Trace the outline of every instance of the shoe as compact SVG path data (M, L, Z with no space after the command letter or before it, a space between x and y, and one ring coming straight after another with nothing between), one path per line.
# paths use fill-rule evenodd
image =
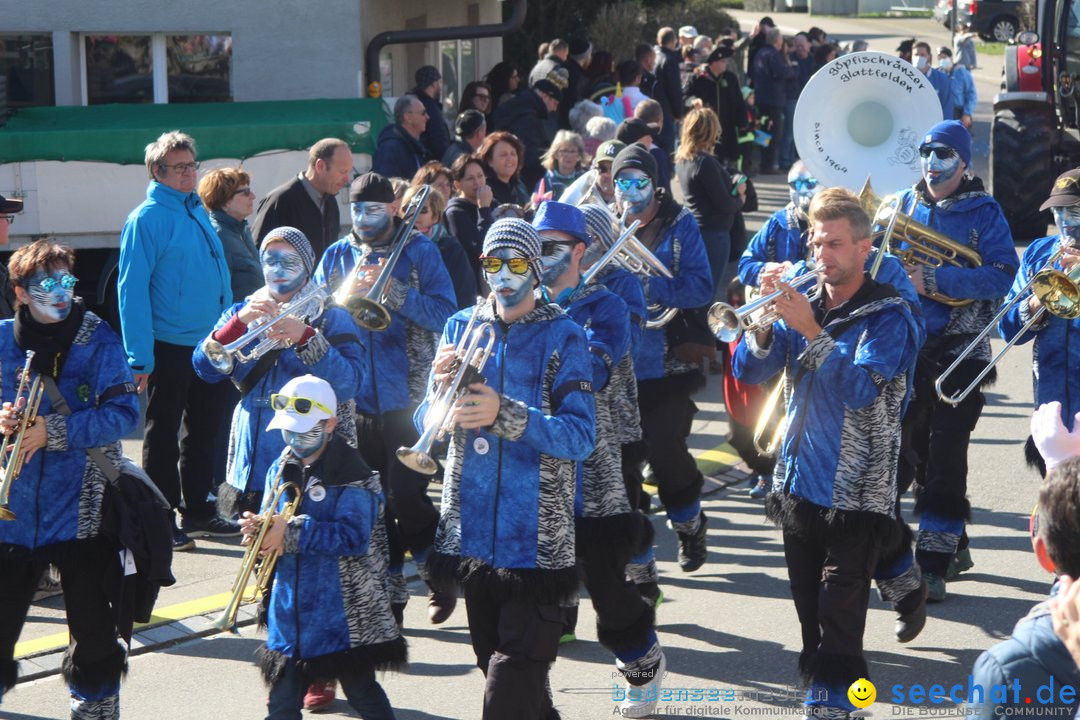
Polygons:
M700 568L704 563L707 557L707 536L706 532L707 518L702 510L699 517L699 527L697 533L691 534L677 533L680 545L678 561L680 567L683 572L692 572Z
M443 623L451 616L456 606L457 599L455 594L451 592L432 591L429 592L428 609L430 623L437 625Z
M749 497L753 499L762 499L767 496L771 488L771 480L765 476L758 476L757 484L750 490Z
M664 599L664 595L662 590L655 581L647 583L641 583L636 585L637 590L644 600L655 608L658 608L662 603Z
M55 566L49 565L46 570L42 575L32 601L35 602L62 594L62 588L58 571Z
M577 640L575 632L568 632L560 636L559 641L559 645L567 644L573 642Z
M173 530L172 546L174 552L181 552L194 550L197 544L186 534L174 525Z
M628 686L625 699L621 704L620 711L621 717L642 718L651 715L655 710L659 697L663 677L666 671L666 656L661 652L660 660L651 680L643 686ZM631 699L632 694L638 699Z
M327 683L314 683L310 684L303 699L303 709L315 712L326 709L335 699L335 694L336 682L332 681Z
M952 556L945 578L948 581L955 580L962 573L970 569L974 566L969 547L958 551Z
M905 643L910 641L917 637L925 625L927 617L926 608L926 600L928 592L928 583L924 580L919 588L896 603L897 618L895 625L895 634L898 642ZM910 604L915 606L909 608Z
M927 598L927 602L942 602L946 597L946 583L945 579L932 573L924 572L923 577L928 589Z
M235 537L241 534L240 525L235 522L216 515L204 520L196 520L185 518L181 521L181 528L184 533L191 538L206 537Z

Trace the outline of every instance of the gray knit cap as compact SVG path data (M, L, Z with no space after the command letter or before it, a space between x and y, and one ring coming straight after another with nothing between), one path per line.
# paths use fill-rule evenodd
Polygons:
M289 226L283 226L271 230L264 238L260 246L260 253L272 241L284 241L293 247L300 256L305 268L308 279L313 275L315 263L315 256L311 245L305 234L297 228Z
M580 208L585 218L586 230L593 239L598 241L605 250L609 249L615 240L614 227L614 217L607 207L596 204L587 204Z
M538 284L542 276L542 270L540 258L542 252L540 236L535 228L528 222L522 219L514 218L504 218L494 222L489 229L485 237L482 250L484 255L489 255L496 249L507 248L517 251L523 256L530 259L530 266L535 276L535 280Z

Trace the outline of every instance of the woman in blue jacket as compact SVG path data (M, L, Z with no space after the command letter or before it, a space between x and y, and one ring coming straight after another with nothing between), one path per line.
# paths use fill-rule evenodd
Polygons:
M117 547L102 535L102 513L107 479L85 450L98 447L119 467L121 438L136 428L140 416L134 381L119 337L74 295L73 250L43 240L16 250L8 264L19 307L15 319L0 322L0 388L4 402L0 415L0 426L9 438L18 417L12 405L28 352L33 351L30 374L53 379L71 414L57 412L48 392L43 394L36 418L23 435L24 467L11 485L7 507L16 517L0 523L0 677L0 697L16 683L17 671L14 649L39 579L50 562L60 569L71 641L61 668L71 694L72 718L118 719L120 678L126 667L126 653L119 637L110 598L109 578L119 578Z

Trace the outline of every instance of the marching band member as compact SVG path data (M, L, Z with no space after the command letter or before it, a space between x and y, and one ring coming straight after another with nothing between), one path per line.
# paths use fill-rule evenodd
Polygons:
M897 535L894 514L900 419L917 353L918 330L908 305L891 286L875 282L863 270L870 247L870 223L857 198L846 190L835 188L817 193L809 208L812 256L825 273L823 293L814 303L785 283L774 307L782 319L764 332L745 334L732 360L738 379L760 383L784 369L788 373L787 423L776 468L773 491L766 500L767 516L782 528L785 554L793 597L802 630L801 673L809 687L806 716L846 717L853 708L847 701L846 689L858 678L868 676L862 645L871 576L882 549Z
M229 373L213 366L204 342L193 352L193 365L200 378L213 384L228 378L241 390L242 397L234 412L230 435L227 480L218 490L218 509L224 517L233 517L246 511L258 512L263 502L263 485L267 469L285 447L279 434L266 435L263 427L276 410L270 405L270 395L292 378L311 374L327 380L345 397L354 396L366 367L353 319L344 310L331 306L307 318L299 314L280 320L266 332L265 339L279 340L283 344L249 363L234 362ZM316 259L306 236L297 228L285 226L270 230L262 241L259 255L265 286L224 312L209 338L226 346L248 333L253 326L277 316L285 305L309 288ZM349 432L354 424L351 408L344 402L340 409ZM262 335L240 350L249 351L264 339Z
M473 648L486 680L483 720L536 720L555 716L547 684L549 666L554 662L566 614L564 605L576 592L574 512L575 462L587 459L595 447L595 417L590 356L584 331L555 304L537 300L534 292L542 276L540 239L534 227L519 219L496 220L486 236L481 261L494 297L449 318L428 388L447 378L456 345L471 317L492 324L497 341L483 372L486 382L470 384L453 412L457 426L450 441L435 548L428 562L432 583L447 591L457 583L463 587ZM420 426L430 406L426 399L415 413Z
M696 407L689 397L704 386L704 377L695 358L681 359L677 343L672 343L664 327L646 330L634 358L645 448L628 459L634 484L641 487L641 464L648 459L658 484L660 497L680 541L679 564L684 573L699 569L707 557L706 519L699 502L704 479L686 445ZM617 155L612 168L618 212L630 212L625 222L642 221L637 236L675 276L642 278L644 293L649 302L668 308L698 308L708 303L713 297L711 274L701 233L691 213L656 187L657 167L652 155L641 145L631 144Z
M20 475L10 483L8 505L15 518L0 522L0 682L0 696L16 684L15 647L40 577L50 563L60 568L70 641L61 669L71 695L71 720L113 720L119 717L120 678L127 668L125 648L120 644L113 606L123 571L117 557L118 548L102 534L102 511L107 477L85 450L100 447L119 469L120 439L135 429L140 418L135 382L119 337L74 295L73 250L42 240L15 250L7 267L17 300L16 318L0 322L0 366L5 401L0 412L0 428L10 441L22 415L12 406L29 350L34 352L27 387L34 376L50 377L71 410L69 415L57 411L48 391L43 393L36 416L23 435L21 451L25 462Z
M738 265L738 275L743 284L750 287L760 287L765 279L762 274L777 281L790 268L792 263L807 258L806 240L807 222L806 215L810 202L816 193L821 189L817 180L801 161L795 161L788 173L788 179L790 202L783 208L773 213L751 240L741 256Z
M920 297L927 334L916 375L913 401L904 419L905 451L901 456L900 488L909 487L913 479L922 486L915 505L920 521L915 554L928 587L928 599L937 602L945 599L947 578L972 567L964 525L970 514L970 504L966 497L968 444L985 402L982 392L974 392L955 407L940 400L933 386L939 373L992 319L996 305L1007 291L1018 264L1010 230L999 205L984 188L981 180L968 172L971 161L971 135L960 122L948 119L930 128L923 137L920 151L923 178L916 186L900 191L898 211L972 250L982 258L978 268L961 258L962 266L909 266L909 275ZM987 339L944 386L948 393L964 387L990 360L990 345ZM930 297L936 294L971 302L955 307ZM994 381L995 373L990 372L984 384Z
M337 399L329 382L308 374L289 379L273 397L275 410L265 432L280 436L285 449L266 471L264 496L271 497L278 482L295 483L301 494L297 512L288 520L280 512L293 496L286 492L271 516L261 550L279 552L267 615L267 640L257 653L257 662L270 689L267 720L298 720L305 688L312 682L340 681L349 704L366 720L393 720L394 714L386 694L376 679L375 671L402 666L408 653L392 611L386 585L387 541L382 515L383 501L379 477L366 466L359 452L337 434ZM248 511L241 521L249 542L260 529L261 518Z
M399 447L413 445L418 437L411 420L414 409L423 396L428 370L435 355L435 339L456 307L454 289L437 247L426 236L413 232L404 249L385 294L385 306L391 316L390 326L381 332L359 329L367 366L356 397L359 450L369 465L380 472L388 500L386 519L391 550L390 572L393 585L392 602L400 622L408 596L403 574L404 552L408 548L421 569L434 539L438 513L427 494L428 478L399 463L394 454ZM315 275L317 283L330 279L331 287L352 279L357 263L363 260L362 272L353 288L353 294L366 294L376 279L402 221L389 212L395 195L388 179L372 171L355 179L351 187L352 231L325 251ZM450 616L457 601L452 594L429 594L429 616L436 625Z
M582 283L581 262L591 239L586 230L584 216L577 207L559 202L542 202L533 223L541 238L544 291L585 330L592 366L592 379L596 408L596 449L579 467L580 480L575 510L577 554L582 564L584 581L597 615L597 634L601 643L615 654L617 666L630 685L621 710L623 717L643 717L653 712L667 661L656 638L654 606L644 603L634 584L626 580L626 565L631 556L652 544L653 528L647 517L631 506L622 475L620 425L640 422L636 407L629 415L620 412L625 406L612 398L634 382L632 358L630 354L630 320L626 303L598 282Z
M1040 207L1041 211L1051 209L1059 233L1032 242L1024 252L1017 275L1005 300L1005 304L1014 303L999 324L999 332L1002 338L1012 338L1042 307L1041 301L1029 291L1016 303L1017 296L1032 277L1040 271L1059 249L1064 253L1053 268L1069 273L1080 261L1080 168L1065 172L1057 178L1047 201ZM1080 320L1069 320L1047 312L1017 341L1020 345L1034 340L1033 366L1034 399L1036 407L1055 401L1060 403L1061 421L1072 430L1074 418L1080 409L1080 388L1076 388L1075 364L1071 361L1080 357L1080 338L1070 344L1070 337L1080 337ZM1046 476L1046 463L1029 437L1025 449L1029 462L1037 467L1042 475Z

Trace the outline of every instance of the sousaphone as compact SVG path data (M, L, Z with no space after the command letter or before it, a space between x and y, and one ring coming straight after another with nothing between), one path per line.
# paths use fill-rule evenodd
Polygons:
M923 134L942 119L942 109L937 94L924 74L908 62L885 53L868 51L848 54L829 62L811 77L801 93L794 116L793 133L799 156L820 183L826 187L839 186L857 192L869 176L875 186L888 192L913 185L920 178L921 172L918 150Z

